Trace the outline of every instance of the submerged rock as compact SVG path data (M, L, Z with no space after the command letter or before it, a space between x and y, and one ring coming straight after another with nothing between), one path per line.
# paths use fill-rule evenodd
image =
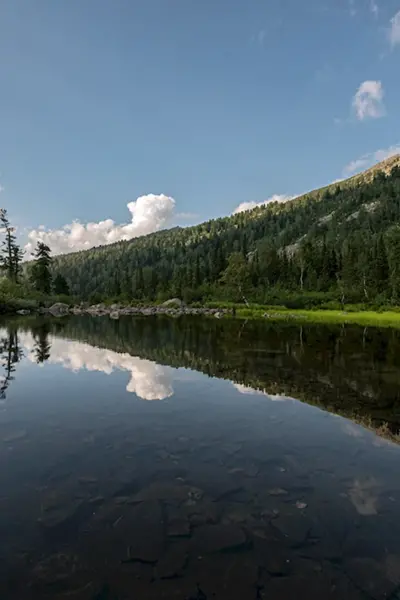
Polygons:
M171 578L181 576L185 567L188 557L186 546L183 544L177 544L171 546L163 557L158 561L156 569L157 576L162 579Z
M246 544L246 537L244 531L239 527L235 525L204 525L197 528L194 533L191 542L191 549L193 553L197 555L208 554L240 548Z

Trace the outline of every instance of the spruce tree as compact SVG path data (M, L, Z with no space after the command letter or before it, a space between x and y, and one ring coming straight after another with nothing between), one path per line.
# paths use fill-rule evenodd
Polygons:
M35 261L32 268L31 276L32 282L36 289L41 292L46 294L50 294L51 288L52 277L50 269L51 261L50 249L45 243L38 241L35 253Z
M2 242L2 256L0 256L0 263L8 278L12 281L17 282L19 273L21 269L20 264L22 259L23 253L19 246L16 244L15 228L11 226L8 218L6 209L0 209L0 227L6 238Z

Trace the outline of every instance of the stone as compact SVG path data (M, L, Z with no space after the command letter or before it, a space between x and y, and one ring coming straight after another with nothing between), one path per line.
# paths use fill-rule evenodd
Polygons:
M93 513L93 506L80 500L75 500L66 502L63 504L47 510L38 520L38 522L42 527L45 533L57 536L64 533L69 534L73 533L83 520Z
M120 314L119 311L115 310L111 312L109 316L110 316L111 319L118 320L120 318Z
M61 316L65 315L69 313L69 308L68 304L67 304L59 302L54 304L48 309L50 313L54 316Z
M306 542L311 526L310 522L300 514L295 515L279 515L278 517L271 521L271 525L279 531L287 540L288 544L292 547L298 547Z
M234 554L223 554L218 556L218 560L213 554L200 559L194 559L190 565L190 569L201 592L198 596L193 596L193 599L210 600L252 600L258 598L258 590L259 568L257 563L251 554L242 554L238 556Z
M202 490L185 484L164 482L156 482L151 484L146 488L144 488L137 493L134 498L136 502L140 502L152 500L174 501L183 502L189 499L196 500L200 500L203 494Z
M21 309L17 311L16 314L24 316L27 315L28 315L32 312L28 309Z
M277 553L276 555L270 556L266 559L264 565L268 573L272 576L284 576L288 574L290 565L290 560L285 555L281 553Z
M268 493L271 496L284 496L288 494L289 493L285 490L281 488L273 488L269 490Z
M195 529L191 542L191 551L197 556L241 548L246 544L246 537L244 531L236 525L220 525L204 525Z
M184 305L183 301L178 298L173 298L164 302L161 306L164 307L178 307L180 308L184 306Z
M151 502L146 502L132 509L131 514L129 514L119 522L118 527L123 536L129 543L129 547L128 554L129 560L150 563L156 563L160 558L164 552L164 525L161 507L159 503L153 501Z
M385 598L389 598L398 586L397 582L390 578L385 565L371 558L356 558L345 561L344 567L347 574L354 584L371 598L375 600L381 600Z
M156 573L159 578L164 579L182 576L183 572L188 559L188 553L185 545L179 544L175 544L170 547L162 558L158 562L156 568Z
M32 587L36 594L45 594L46 598L68 598L80 600L81 598L94 597L97 591L96 587L92 581L89 573L85 571L80 564L77 556L70 554L59 553L48 556L39 562L34 568L32 572Z
M185 537L190 536L190 522L186 519L180 518L176 518L168 522L167 535L171 537Z

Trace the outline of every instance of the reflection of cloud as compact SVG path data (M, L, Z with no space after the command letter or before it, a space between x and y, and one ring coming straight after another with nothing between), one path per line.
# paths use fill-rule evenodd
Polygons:
M48 362L61 365L66 368L75 371L83 369L90 371L99 371L109 375L116 370L125 370L131 372L131 378L126 388L128 392L134 393L139 397L145 400L161 400L173 395L171 377L167 368L150 361L138 358L125 353L120 354L111 350L94 347L90 344L50 337L51 355ZM29 353L28 358L33 362L37 361L33 353L35 342L31 334L22 334L21 342Z
M362 438L364 434L363 430L358 426L352 423L348 422L344 422L342 429L345 433L352 437L357 438Z
M292 400L294 399L283 395L274 394L270 394L265 390L260 390L253 388L240 384L232 383L233 387L240 393L242 394L261 395L266 397L272 401L285 401Z
M376 492L378 485L377 481L372 477L361 480L355 480L349 491L349 496L352 503L360 515L366 516L377 515L377 504L378 500Z

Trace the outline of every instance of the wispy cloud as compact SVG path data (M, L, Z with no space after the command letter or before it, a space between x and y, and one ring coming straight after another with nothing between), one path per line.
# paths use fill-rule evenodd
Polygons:
M349 10L350 16L355 17L357 13L356 7L355 4L355 0L349 0Z
M377 0L370 0L370 9L371 13L375 16L378 16L379 12L379 7L376 1Z
M383 102L384 93L381 81L367 80L361 84L353 98L352 105L357 118L362 121L368 118L379 118L385 115L385 108Z
M127 240L157 231L168 226L175 215L175 200L171 197L161 194L150 194L140 197L135 201L128 203L127 207L131 214L131 222L126 224L116 224L111 218L98 222L92 222L85 224L75 221L57 230L49 230L42 227L32 230L28 234L28 242L25 247L27 254L31 253L37 242L41 241L49 245L54 254L65 253L88 249L95 246L111 244L122 240Z
M235 209L232 214L237 214L245 211L252 210L257 207L265 205L271 202L280 202L280 203L289 201L295 198L296 196L274 194L274 195L270 197L264 201L260 202L250 201L239 204Z
M392 48L398 44L400 44L400 9L393 17L390 22L390 26L388 32L389 41L392 47Z
M368 168L372 166L376 163L380 162L395 155L400 154L400 143L385 149L380 149L374 152L369 153L365 154L349 163L344 167L343 172L343 176L349 176L361 170Z

